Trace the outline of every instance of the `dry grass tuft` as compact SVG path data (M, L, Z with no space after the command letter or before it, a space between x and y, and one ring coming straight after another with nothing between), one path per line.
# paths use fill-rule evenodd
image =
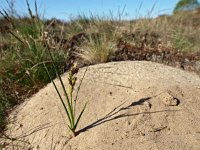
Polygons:
M93 64L108 62L110 57L111 57L114 51L115 43L115 42L107 37L106 33L102 33L104 34L100 34L95 38L91 38L93 37L89 36L89 40L82 44L82 45L79 49L77 56L83 59L86 63Z

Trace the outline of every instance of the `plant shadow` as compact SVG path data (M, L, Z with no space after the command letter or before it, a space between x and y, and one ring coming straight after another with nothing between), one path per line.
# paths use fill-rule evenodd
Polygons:
M79 130L78 130L76 134L79 135L81 133L88 131L90 129L107 122L117 119L125 117L138 115L141 114L147 114L158 113L166 111L176 111L174 110L165 110L150 112L144 112L132 114L122 113L124 114L117 115L120 111L130 109L132 107L139 105L143 105L143 103L151 99L153 97L145 97L147 98L142 98L135 102L133 102L129 105L125 107L121 107L126 101L121 104L120 105L116 107L111 111L103 117L94 122L83 128ZM151 105L150 106L151 108Z

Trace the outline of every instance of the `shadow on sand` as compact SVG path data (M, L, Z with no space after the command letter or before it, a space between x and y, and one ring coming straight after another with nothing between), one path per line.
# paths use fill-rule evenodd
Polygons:
M138 115L141 114L147 114L158 113L168 111L177 111L175 110L163 110L151 112L144 112L132 114L123 113L125 114L115 115L118 114L120 111L130 109L132 107L139 105L143 105L144 102L150 100L151 98L152 97L147 97L145 98L139 99L138 101L134 102L129 105L125 107L122 107L122 105L126 102L124 102L118 106L116 107L111 111L103 117L92 123L85 127L76 132L77 135L83 132L85 132L89 130L90 129L107 122L117 119L125 117ZM151 108L151 105L150 106Z

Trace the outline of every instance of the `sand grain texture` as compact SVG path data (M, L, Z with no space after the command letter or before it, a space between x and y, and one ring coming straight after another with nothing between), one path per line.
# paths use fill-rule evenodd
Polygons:
M2 144L6 142L11 143L4 148L7 149L18 149L62 150L129 150L200 150L200 79L197 75L174 68L151 62L136 62L129 61L125 62L116 62L90 66L87 71L86 76L81 87L77 104L80 109L87 100L88 104L78 127L80 134L73 139L70 132L67 127L67 118L63 108L54 88L51 83L41 90L36 94L15 109L10 116L11 122L8 127L7 134L12 137L16 137L18 139L12 143L8 140L1 140ZM85 68L81 68L78 76L78 80L83 75ZM62 76L67 87L67 73ZM56 80L56 84L60 87L58 80Z

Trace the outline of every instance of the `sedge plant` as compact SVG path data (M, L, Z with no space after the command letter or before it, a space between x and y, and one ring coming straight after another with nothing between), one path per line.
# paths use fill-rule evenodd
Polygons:
M76 103L78 96L79 90L86 73L87 69L86 69L78 87L77 92L75 96L75 99L73 99L73 93L77 78L76 76L78 72L78 68L76 64L73 64L73 65L69 71L68 73L69 91L67 91L65 87L61 77L56 68L54 59L49 49L48 50L49 54L51 59L54 70L55 71L58 78L62 87L63 93L64 91L65 99L66 100L65 102L61 95L59 90L51 76L45 64L43 63L45 69L50 79L53 84L56 91L63 106L67 116L69 122L68 125L69 128L72 132L74 137L75 136L77 135L76 129L84 111L86 107L86 102L80 113L76 118L76 107L77 107Z

